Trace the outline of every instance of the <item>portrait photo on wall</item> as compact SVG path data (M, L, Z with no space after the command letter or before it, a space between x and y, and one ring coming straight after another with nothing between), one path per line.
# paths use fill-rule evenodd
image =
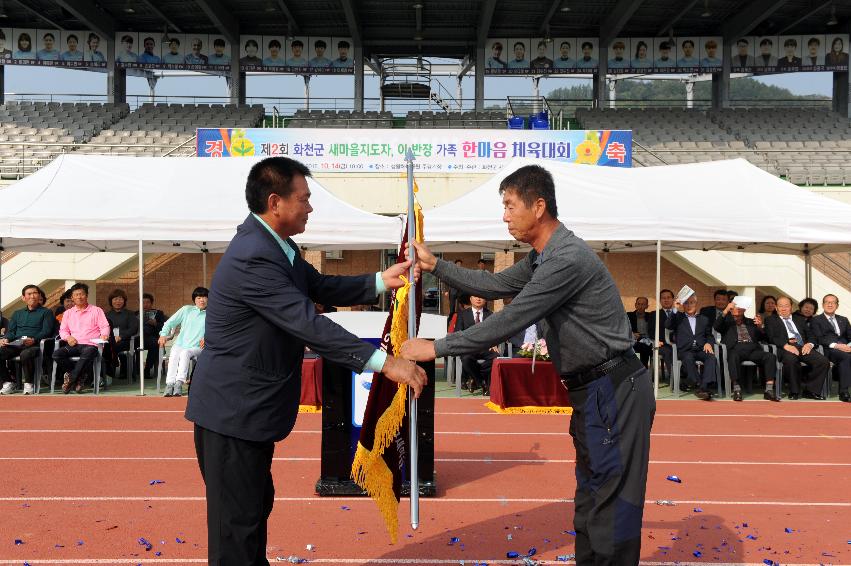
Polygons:
M309 38L306 36L298 36L293 38L287 45L286 52L286 66L297 68L308 68Z
M701 47L700 58L700 67L702 72L707 72L720 71L722 66L723 41L723 37L701 37L700 42Z
M240 67L255 67L259 68L263 63L264 51L262 47L264 38L263 36L244 35L240 37Z
M514 71L530 70L530 60L529 56L530 50L529 45L531 41L527 38L508 38L509 49L507 59L507 67L509 72Z
M677 60L677 68L682 71L689 72L697 72L699 69L699 55L698 48L700 37L679 37L676 39L679 52L679 56Z
M287 66L286 47L286 39L284 36L272 35L263 36L261 45L263 54L262 61L263 67L267 67L273 69L280 69Z
M530 45L534 47L530 64L530 68L534 71L548 73L553 69L553 41L549 38L531 38Z
M331 58L328 56L333 53L331 37L318 37L310 36L309 41L308 66L312 69L327 69L331 67Z
M228 66L231 64L231 44L224 36L218 35L209 35L208 38L210 49L208 53L208 65L217 67Z
M654 46L652 38L632 38L630 42L630 68L634 70L649 70L653 68Z
M186 50L187 40L185 35L181 34L170 34L165 38L160 41L162 63L168 65L183 65Z
M609 47L608 56L608 64L609 72L614 74L627 72L630 66L630 59L629 55L630 49L630 42L629 38L616 38Z
M352 39L349 37L332 37L333 48L331 67L336 72L353 72L354 66L354 53L352 47Z
M38 34L36 58L40 61L60 61L60 54L61 36L59 30L45 30L39 29Z
M821 35L805 35L801 36L802 56L802 68L806 68L819 67L824 65L825 46L825 36Z
M780 36L778 40L780 47L780 52L777 65L779 70L797 71L802 65L802 46L800 36Z
M834 68L836 70L846 70L848 65L849 56L848 55L848 44L849 36L846 34L842 35L830 35L826 36L826 40L830 43L826 44L825 59L825 66Z
M19 29L17 28L13 30L14 42L12 49L12 59L15 60L29 61L36 60L36 54L35 39L37 36L37 29Z
M589 72L598 67L598 38L577 38L576 43L579 46L579 50L576 63L576 69L583 69Z
M653 68L664 70L670 69L672 70L676 68L677 56L678 51L676 47L676 40L673 38L654 38L654 57Z
M184 58L184 64L188 66L207 66L209 62L208 53L209 47L207 34L186 34L187 43Z
M572 71L576 66L576 62L577 46L575 38L562 38L554 38L553 45L554 50L553 65L553 69L555 73L566 71Z
M117 32L115 37L114 46L114 50L116 63L120 66L127 65L135 65L138 61L138 54L137 49L139 44L137 32Z
M762 36L753 38L756 46L754 68L758 70L770 71L775 69L777 65L778 42L778 38L774 36Z
M486 74L502 74L507 68L507 57L508 51L506 48L507 40L503 38L492 38L485 41L485 70Z
M139 33L140 45L140 50L138 54L137 63L144 65L155 65L159 66L163 64L161 53L160 34L151 34Z

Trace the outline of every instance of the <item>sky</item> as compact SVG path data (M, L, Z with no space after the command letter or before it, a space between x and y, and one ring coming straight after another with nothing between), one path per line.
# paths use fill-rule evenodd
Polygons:
M5 93L36 94L42 99L46 94L103 95L106 91L106 74L80 70L10 66L5 67ZM156 86L156 95L171 97L167 101L173 103L216 102L202 97L226 97L228 92L224 77L196 76L170 76L159 80ZM247 96L279 99L276 104L283 115L287 115L304 106L304 82L301 77L289 75L254 75L247 78ZM335 97L340 108L350 107L350 103L344 99L353 97L353 81L352 77L316 76L310 80L310 94L315 108L333 108ZM830 96L832 89L832 73L794 73L755 77L761 82L787 88L794 94L817 94ZM486 105L504 105L506 96L529 96L533 94L532 80L528 78L494 77L485 79ZM136 97L139 103L148 101L150 91L146 78L128 77L127 98ZM544 78L540 82L540 93L545 95L552 89L590 82L584 79L566 78ZM377 107L378 91L378 78L367 76L365 80L365 97L374 99L372 105ZM462 81L462 98L471 100L474 95L473 78L469 76ZM453 78L440 78L446 96L456 97L456 86ZM200 97L195 99L178 97Z

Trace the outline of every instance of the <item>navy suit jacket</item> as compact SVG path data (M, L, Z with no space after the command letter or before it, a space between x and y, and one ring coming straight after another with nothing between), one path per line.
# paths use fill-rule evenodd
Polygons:
M324 358L357 372L361 372L375 348L315 311L314 302L344 306L374 302L376 295L375 274L346 277L321 275L296 252L292 266L275 238L250 214L237 231L214 273L206 316L205 346L199 358L186 411L187 419L208 430L250 441L268 442L284 439L292 429L297 415L301 388L301 370L305 344ZM295 251L299 247L291 240L287 241Z
M778 355L785 345L789 344L788 339L788 331L783 320L778 313L774 314L776 315L764 318L764 329L768 342L778 346ZM793 313L791 316L794 325L803 339L804 344L811 343L817 346L817 342L805 317Z
M673 332L673 338L678 350L682 351L695 350L702 350L705 344L714 344L714 339L712 333L712 326L706 317L698 314L696 318L695 332L692 333L691 327L685 312L676 312L666 320L666 327Z
M831 343L836 343L847 344L851 343L851 325L848 318L837 314L834 315L840 331L839 335L833 326L828 320L826 315L822 313L813 317L810 322L810 327L817 340L818 344L823 346L827 354Z

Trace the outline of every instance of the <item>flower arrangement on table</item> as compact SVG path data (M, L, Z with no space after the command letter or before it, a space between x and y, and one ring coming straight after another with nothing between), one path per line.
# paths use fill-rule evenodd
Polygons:
M534 342L523 343L518 353L519 357L532 358L534 357L543 361L548 361L550 358L547 346L545 339L541 338Z

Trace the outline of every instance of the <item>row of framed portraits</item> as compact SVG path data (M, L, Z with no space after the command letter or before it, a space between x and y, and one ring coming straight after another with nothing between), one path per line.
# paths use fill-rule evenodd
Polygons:
M637 72L673 73L712 72L721 71L723 56L730 57L732 72L844 71L848 70L848 34L817 35L751 36L739 38L725 56L722 38L717 36L697 37L616 38L607 49L607 71L612 74ZM599 38L579 38L490 38L485 45L485 74L491 75L593 73L599 66Z
M117 32L113 42L116 67L120 68L194 70L225 70L232 66L232 46L225 36L208 34L165 34L153 32ZM239 65L242 70L297 71L324 74L354 73L352 39L345 37L295 37L246 35L240 37L239 52ZM0 28L0 56L3 64L79 67L105 67L107 63L105 48L106 43L98 33L85 30L67 30Z

